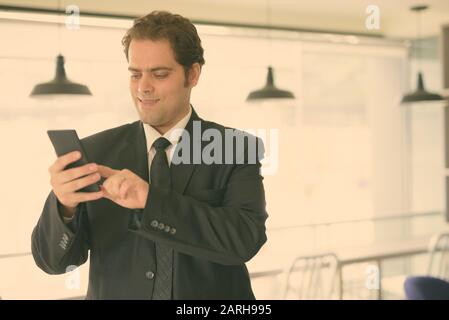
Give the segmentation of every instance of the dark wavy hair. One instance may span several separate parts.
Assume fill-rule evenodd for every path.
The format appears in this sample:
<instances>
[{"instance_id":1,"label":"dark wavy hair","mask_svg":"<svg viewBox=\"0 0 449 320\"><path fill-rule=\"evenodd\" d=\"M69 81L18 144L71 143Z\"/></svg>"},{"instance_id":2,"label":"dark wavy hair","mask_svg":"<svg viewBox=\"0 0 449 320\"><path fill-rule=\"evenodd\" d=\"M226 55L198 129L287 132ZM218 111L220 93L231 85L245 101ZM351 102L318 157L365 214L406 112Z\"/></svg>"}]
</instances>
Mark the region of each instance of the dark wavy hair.
<instances>
[{"instance_id":1,"label":"dark wavy hair","mask_svg":"<svg viewBox=\"0 0 449 320\"><path fill-rule=\"evenodd\" d=\"M174 53L176 61L183 66L186 78L190 69L194 63L199 63L201 68L205 63L203 55L204 53L196 27L191 23L189 19L185 18L180 15L171 13L166 11L154 11L144 16L135 19L132 27L126 33L122 40L122 43L127 60L129 47L132 39L144 40L146 39L155 41L158 40L168 40Z\"/></svg>"}]
</instances>

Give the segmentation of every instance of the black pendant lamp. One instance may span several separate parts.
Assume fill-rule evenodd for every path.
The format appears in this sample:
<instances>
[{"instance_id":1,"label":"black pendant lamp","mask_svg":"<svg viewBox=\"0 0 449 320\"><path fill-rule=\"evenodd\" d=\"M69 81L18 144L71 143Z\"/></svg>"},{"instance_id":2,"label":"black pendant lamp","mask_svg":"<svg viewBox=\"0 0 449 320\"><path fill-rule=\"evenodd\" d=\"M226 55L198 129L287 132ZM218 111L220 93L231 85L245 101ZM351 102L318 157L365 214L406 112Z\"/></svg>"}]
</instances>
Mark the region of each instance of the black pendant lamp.
<instances>
[{"instance_id":1,"label":"black pendant lamp","mask_svg":"<svg viewBox=\"0 0 449 320\"><path fill-rule=\"evenodd\" d=\"M38 97L47 97L52 96L57 97L61 95L70 95L74 96L85 95L92 95L92 94L88 87L82 84L76 83L71 81L67 78L64 65L65 63L64 57L60 53L56 59L56 73L54 79L48 82L42 83L35 85L29 97L37 98ZM61 46L60 23L58 23L58 43L59 47ZM60 0L58 0L58 12L60 9Z\"/></svg>"},{"instance_id":2,"label":"black pendant lamp","mask_svg":"<svg viewBox=\"0 0 449 320\"><path fill-rule=\"evenodd\" d=\"M417 85L417 89L413 92L407 94L402 97L401 103L405 104L410 103L430 101L440 101L445 99L441 95L434 93L429 92L425 89L423 73L420 70L418 73ZM415 11L417 14L417 43L419 40L420 27L419 24L419 15L421 11L426 10L429 6L422 5L416 6L410 8L411 11ZM418 53L418 60L421 59L419 52L417 49ZM419 49L419 43L416 48Z\"/></svg>"},{"instance_id":3,"label":"black pendant lamp","mask_svg":"<svg viewBox=\"0 0 449 320\"><path fill-rule=\"evenodd\" d=\"M48 82L37 84L33 89L30 96L35 97L43 95L60 95L64 94L73 95L92 95L92 94L88 87L82 84L76 83L71 81L67 78L64 65L65 61L63 55L58 55L56 59L56 73L54 79Z\"/></svg>"},{"instance_id":4,"label":"black pendant lamp","mask_svg":"<svg viewBox=\"0 0 449 320\"><path fill-rule=\"evenodd\" d=\"M404 103L409 103L425 101L440 101L445 99L440 95L435 93L433 93L429 92L425 90L423 76L421 72L419 72L418 75L417 85L417 89L412 93L411 93L404 95L401 102Z\"/></svg>"},{"instance_id":5,"label":"black pendant lamp","mask_svg":"<svg viewBox=\"0 0 449 320\"><path fill-rule=\"evenodd\" d=\"M247 102L258 101L268 99L295 99L294 94L289 91L280 89L276 87L274 83L273 68L270 66L268 66L268 70L265 87L254 91L250 92L246 99ZM271 11L270 0L267 0L266 11L267 24L271 26ZM268 41L270 45L269 52L271 61L271 37L269 32L268 34Z\"/></svg>"},{"instance_id":6,"label":"black pendant lamp","mask_svg":"<svg viewBox=\"0 0 449 320\"><path fill-rule=\"evenodd\" d=\"M247 101L252 101L262 99L273 99L271 98L280 99L293 99L295 98L293 93L289 91L280 89L275 86L274 81L273 72L273 68L269 65L265 87L258 90L253 91L247 96Z\"/></svg>"}]
</instances>

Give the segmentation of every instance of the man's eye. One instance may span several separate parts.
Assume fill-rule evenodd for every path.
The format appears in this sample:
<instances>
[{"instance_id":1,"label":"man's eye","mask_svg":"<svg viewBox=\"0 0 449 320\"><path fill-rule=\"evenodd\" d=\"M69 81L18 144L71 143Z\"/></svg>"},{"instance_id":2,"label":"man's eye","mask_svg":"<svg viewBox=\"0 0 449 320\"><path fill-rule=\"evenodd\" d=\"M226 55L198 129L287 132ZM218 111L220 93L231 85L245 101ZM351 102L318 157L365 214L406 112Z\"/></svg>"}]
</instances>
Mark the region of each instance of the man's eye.
<instances>
[{"instance_id":1,"label":"man's eye","mask_svg":"<svg viewBox=\"0 0 449 320\"><path fill-rule=\"evenodd\" d=\"M139 79L140 78L140 74L132 74L131 77L133 79Z\"/></svg>"},{"instance_id":2,"label":"man's eye","mask_svg":"<svg viewBox=\"0 0 449 320\"><path fill-rule=\"evenodd\" d=\"M169 75L167 74L155 74L155 77L159 79L165 78Z\"/></svg>"}]
</instances>

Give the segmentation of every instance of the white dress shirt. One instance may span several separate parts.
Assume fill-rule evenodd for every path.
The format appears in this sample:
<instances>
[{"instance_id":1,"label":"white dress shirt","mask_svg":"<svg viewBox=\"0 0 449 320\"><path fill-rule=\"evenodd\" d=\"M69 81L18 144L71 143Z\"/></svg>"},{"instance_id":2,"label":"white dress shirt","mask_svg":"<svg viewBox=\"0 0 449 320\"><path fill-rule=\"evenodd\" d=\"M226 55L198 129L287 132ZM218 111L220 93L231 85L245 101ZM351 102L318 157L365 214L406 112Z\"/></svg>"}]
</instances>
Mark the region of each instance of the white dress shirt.
<instances>
[{"instance_id":1,"label":"white dress shirt","mask_svg":"<svg viewBox=\"0 0 449 320\"><path fill-rule=\"evenodd\" d=\"M155 129L151 126L147 124L143 124L145 134L148 153L148 159L149 173L151 166L152 160L156 152L155 148L151 146L157 138L163 137L170 141L171 145L167 147L166 151L168 163L170 167L171 160L177 144L182 133L182 129L186 129L185 128L190 118L192 112L192 108L193 107L189 106L189 111L185 117L184 117L163 135L162 135Z\"/></svg>"}]
</instances>

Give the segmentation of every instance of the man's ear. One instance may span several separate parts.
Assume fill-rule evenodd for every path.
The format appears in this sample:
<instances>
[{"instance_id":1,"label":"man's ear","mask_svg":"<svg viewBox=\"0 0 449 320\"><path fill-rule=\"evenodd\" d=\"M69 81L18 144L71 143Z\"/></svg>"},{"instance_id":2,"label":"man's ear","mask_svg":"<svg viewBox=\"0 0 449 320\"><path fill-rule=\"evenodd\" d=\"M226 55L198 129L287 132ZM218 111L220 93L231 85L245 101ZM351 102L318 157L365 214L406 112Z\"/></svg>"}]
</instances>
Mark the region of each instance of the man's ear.
<instances>
[{"instance_id":1,"label":"man's ear","mask_svg":"<svg viewBox=\"0 0 449 320\"><path fill-rule=\"evenodd\" d=\"M189 80L188 84L189 83L191 87L195 87L197 84L199 80L199 77L201 73L201 67L199 63L193 63L191 67L188 74Z\"/></svg>"}]
</instances>

